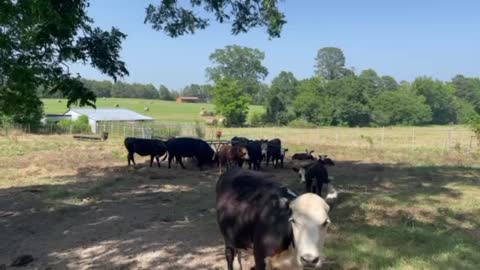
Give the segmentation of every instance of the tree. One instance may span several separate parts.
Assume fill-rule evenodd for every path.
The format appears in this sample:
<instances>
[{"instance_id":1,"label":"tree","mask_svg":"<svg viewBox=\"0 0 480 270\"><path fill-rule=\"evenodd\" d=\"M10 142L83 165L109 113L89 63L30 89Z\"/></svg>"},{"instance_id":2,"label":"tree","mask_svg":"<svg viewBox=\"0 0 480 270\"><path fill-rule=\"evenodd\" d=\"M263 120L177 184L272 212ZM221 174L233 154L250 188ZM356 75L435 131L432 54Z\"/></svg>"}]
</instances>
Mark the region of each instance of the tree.
<instances>
[{"instance_id":1,"label":"tree","mask_svg":"<svg viewBox=\"0 0 480 270\"><path fill-rule=\"evenodd\" d=\"M0 1L0 114L10 116L17 122L24 123L38 123L42 110L42 104L35 90L42 86L50 93L60 93L68 99L67 106L74 104L95 106L95 94L86 88L77 76L72 75L69 71L68 63L86 62L114 79L128 74L125 64L119 60L119 54L121 47L121 41L127 36L114 27L108 32L92 26L93 20L86 15L86 11L88 4L88 0L67 0L63 1Z\"/></svg>"},{"instance_id":2,"label":"tree","mask_svg":"<svg viewBox=\"0 0 480 270\"><path fill-rule=\"evenodd\" d=\"M173 96L172 95L167 87L163 85L160 85L159 90L159 99L166 100L174 100Z\"/></svg>"},{"instance_id":3,"label":"tree","mask_svg":"<svg viewBox=\"0 0 480 270\"><path fill-rule=\"evenodd\" d=\"M146 10L146 14L145 23L150 23L155 30L160 31L164 31L169 37L177 37L186 34L193 34L198 29L205 29L209 24L209 18L199 16L198 14L213 13L215 19L221 23L232 22L232 34L237 34L246 32L252 28L257 27L266 27L270 37L279 37L283 26L286 22L283 13L279 12L277 0L252 0L248 1L238 0L190 0L191 9L185 8L179 5L178 1L174 0L162 0L158 6L149 5Z\"/></svg>"},{"instance_id":4,"label":"tree","mask_svg":"<svg viewBox=\"0 0 480 270\"><path fill-rule=\"evenodd\" d=\"M344 77L353 75L352 71L345 68L345 57L342 50L338 48L332 47L326 47L319 50L315 59L316 64L315 65L316 71L316 75L326 80L333 80L338 79Z\"/></svg>"},{"instance_id":5,"label":"tree","mask_svg":"<svg viewBox=\"0 0 480 270\"><path fill-rule=\"evenodd\" d=\"M210 61L212 61L215 66L207 69L206 71L208 79L212 81L216 81L224 79L240 81L257 82L265 78L268 74L267 68L262 65L265 55L264 53L257 49L239 46L237 45L230 45L222 49L216 49L209 57Z\"/></svg>"},{"instance_id":6,"label":"tree","mask_svg":"<svg viewBox=\"0 0 480 270\"><path fill-rule=\"evenodd\" d=\"M241 88L236 81L222 80L218 80L216 84L213 89L213 103L215 104L217 113L223 115L227 120L227 126L234 126L241 125L245 122L248 111L248 105L251 99L243 93Z\"/></svg>"},{"instance_id":7,"label":"tree","mask_svg":"<svg viewBox=\"0 0 480 270\"><path fill-rule=\"evenodd\" d=\"M394 78L390 76L382 76L381 79L381 86L383 90L388 91L393 91L398 89L399 87L399 85L395 79L396 78Z\"/></svg>"},{"instance_id":8,"label":"tree","mask_svg":"<svg viewBox=\"0 0 480 270\"><path fill-rule=\"evenodd\" d=\"M364 94L365 94L367 99L370 99L379 94L380 91L383 90L382 85L382 80L373 69L368 69L363 71L362 71L359 76L360 83L362 84Z\"/></svg>"},{"instance_id":9,"label":"tree","mask_svg":"<svg viewBox=\"0 0 480 270\"><path fill-rule=\"evenodd\" d=\"M319 125L332 125L333 122L334 108L333 100L330 96L326 95L325 88L320 79L318 77L304 80L299 82L299 93L293 103L293 109L297 116L298 117L312 123Z\"/></svg>"},{"instance_id":10,"label":"tree","mask_svg":"<svg viewBox=\"0 0 480 270\"><path fill-rule=\"evenodd\" d=\"M210 60L214 63L214 67L207 68L206 72L208 79L215 82L224 79L237 81L239 85L250 97L253 100L260 88L260 80L263 80L268 74L267 68L262 65L265 55L261 50L235 45L225 46L225 49L217 49L209 56Z\"/></svg>"},{"instance_id":11,"label":"tree","mask_svg":"<svg viewBox=\"0 0 480 270\"><path fill-rule=\"evenodd\" d=\"M372 100L372 120L374 124L379 126L394 125L417 125L426 124L430 122L432 118L432 112L429 106L425 102L425 97L416 95L415 92L409 89L398 89L400 90L382 92Z\"/></svg>"},{"instance_id":12,"label":"tree","mask_svg":"<svg viewBox=\"0 0 480 270\"><path fill-rule=\"evenodd\" d=\"M292 105L298 93L298 80L294 77L293 73L289 72L282 71L277 77L273 79L270 89L267 93L266 102L266 117L269 122L280 124L287 124L291 120L289 114L291 110Z\"/></svg>"},{"instance_id":13,"label":"tree","mask_svg":"<svg viewBox=\"0 0 480 270\"><path fill-rule=\"evenodd\" d=\"M457 110L454 94L455 90L452 86L445 84L441 81L437 81L427 77L419 77L413 82L412 86L418 95L423 95L426 99L426 104L429 105L432 111L432 123L437 124L444 124L455 123L457 118L456 114Z\"/></svg>"},{"instance_id":14,"label":"tree","mask_svg":"<svg viewBox=\"0 0 480 270\"><path fill-rule=\"evenodd\" d=\"M474 106L476 113L480 113L480 78L467 78L462 75L456 75L452 80L452 84L455 88L455 95L465 101L470 103Z\"/></svg>"}]
</instances>

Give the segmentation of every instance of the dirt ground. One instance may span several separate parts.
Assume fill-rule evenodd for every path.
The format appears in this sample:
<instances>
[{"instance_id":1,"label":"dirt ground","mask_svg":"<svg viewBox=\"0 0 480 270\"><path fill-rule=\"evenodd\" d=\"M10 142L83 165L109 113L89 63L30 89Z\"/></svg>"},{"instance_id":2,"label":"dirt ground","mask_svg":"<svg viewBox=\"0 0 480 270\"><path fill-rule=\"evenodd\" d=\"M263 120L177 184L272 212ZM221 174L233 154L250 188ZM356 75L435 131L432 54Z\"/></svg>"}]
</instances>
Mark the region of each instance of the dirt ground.
<instances>
[{"instance_id":1,"label":"dirt ground","mask_svg":"<svg viewBox=\"0 0 480 270\"><path fill-rule=\"evenodd\" d=\"M24 254L31 254L36 259L27 269L223 269L225 262L223 252L223 242L217 227L214 207L215 197L214 188L218 173L217 169L200 171L192 164L187 164L187 170L182 170L178 165L168 170L164 162L162 168L150 168L146 159L136 158L146 162L130 168L118 161L108 161L108 155L92 157L87 164L76 165L74 153L49 161L50 166L42 165L43 161L27 155L12 163L3 166L30 167L26 173L52 176L51 182L61 184L28 186L21 188L0 189L0 263L8 266L15 257ZM270 168L265 171L278 175L279 180L289 183L297 180L295 173L288 168L274 170ZM64 173L57 166L68 168ZM59 171L55 175L50 170Z\"/></svg>"}]
</instances>

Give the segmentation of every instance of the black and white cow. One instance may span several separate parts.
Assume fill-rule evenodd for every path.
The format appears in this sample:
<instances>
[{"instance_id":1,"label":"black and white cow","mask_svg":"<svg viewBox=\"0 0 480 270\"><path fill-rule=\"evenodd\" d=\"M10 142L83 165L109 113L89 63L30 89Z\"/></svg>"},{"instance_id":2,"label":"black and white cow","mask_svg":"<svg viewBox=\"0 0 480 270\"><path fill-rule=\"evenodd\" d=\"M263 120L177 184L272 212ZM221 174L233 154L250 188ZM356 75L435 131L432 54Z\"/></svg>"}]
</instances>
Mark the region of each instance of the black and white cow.
<instances>
[{"instance_id":1,"label":"black and white cow","mask_svg":"<svg viewBox=\"0 0 480 270\"><path fill-rule=\"evenodd\" d=\"M136 153L141 156L150 156L151 158L150 163L150 167L152 167L154 158L156 158L157 164L159 168L160 165L159 157L163 156L167 151L167 147L163 141L155 139L150 139L134 138L128 137L124 139L124 144L128 152L127 158L129 167L132 161L135 166L134 154Z\"/></svg>"},{"instance_id":2,"label":"black and white cow","mask_svg":"<svg viewBox=\"0 0 480 270\"><path fill-rule=\"evenodd\" d=\"M315 160L315 157L311 154L315 151L311 150L310 152L307 148L305 151L305 153L296 153L293 155L292 156L292 160Z\"/></svg>"},{"instance_id":3,"label":"black and white cow","mask_svg":"<svg viewBox=\"0 0 480 270\"><path fill-rule=\"evenodd\" d=\"M328 185L327 186L327 196L324 198L330 201L336 199L337 195L337 192L331 183L326 166L333 166L335 165L333 161L325 155L319 155L319 160L314 162L309 163L300 167L293 167L294 171L298 172L300 178L300 182L305 184L306 192L310 192L315 193L321 196L322 189L324 184Z\"/></svg>"},{"instance_id":4,"label":"black and white cow","mask_svg":"<svg viewBox=\"0 0 480 270\"><path fill-rule=\"evenodd\" d=\"M217 221L225 242L225 253L228 270L232 270L234 258L238 255L240 250L253 248L256 270L276 269L281 270L300 270L306 268L320 268L324 260L323 249L327 232L327 227L330 222L328 215L329 206L322 198L315 194L309 193L298 196L263 173L234 168L221 176L216 185L216 201Z\"/></svg>"}]
</instances>

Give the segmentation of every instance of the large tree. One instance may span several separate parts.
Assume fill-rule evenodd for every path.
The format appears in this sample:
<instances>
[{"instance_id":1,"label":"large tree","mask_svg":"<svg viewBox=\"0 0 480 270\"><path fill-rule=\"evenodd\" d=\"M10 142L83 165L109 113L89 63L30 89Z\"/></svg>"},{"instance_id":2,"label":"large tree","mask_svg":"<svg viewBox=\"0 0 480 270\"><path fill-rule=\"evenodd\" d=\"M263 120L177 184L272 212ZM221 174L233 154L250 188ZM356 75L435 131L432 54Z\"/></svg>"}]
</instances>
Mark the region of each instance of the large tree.
<instances>
[{"instance_id":1,"label":"large tree","mask_svg":"<svg viewBox=\"0 0 480 270\"><path fill-rule=\"evenodd\" d=\"M209 57L214 66L206 69L206 72L208 79L215 82L221 80L237 81L240 88L254 100L261 86L259 81L264 79L268 74L268 70L262 63L265 57L264 53L257 49L253 48L244 47L236 45L225 46L225 49L216 49Z\"/></svg>"},{"instance_id":2,"label":"large tree","mask_svg":"<svg viewBox=\"0 0 480 270\"><path fill-rule=\"evenodd\" d=\"M172 38L186 34L193 34L198 29L203 29L207 27L211 19L205 16L209 14L213 15L213 19L221 23L232 23L232 34L246 33L250 28L261 27L266 27L270 37L279 37L283 26L286 23L284 14L279 11L277 0L198 0L182 1L182 5L176 0L162 0L160 4L156 5L149 5L146 10L147 14L144 22L151 24L154 29L159 31L163 31Z\"/></svg>"},{"instance_id":3,"label":"large tree","mask_svg":"<svg viewBox=\"0 0 480 270\"><path fill-rule=\"evenodd\" d=\"M226 124L229 126L236 126L241 125L245 122L248 111L248 105L251 99L243 93L242 89L236 81L228 80L219 80L214 87L213 90L214 97L213 102L215 104L217 112L225 117L227 120Z\"/></svg>"},{"instance_id":4,"label":"large tree","mask_svg":"<svg viewBox=\"0 0 480 270\"><path fill-rule=\"evenodd\" d=\"M345 57L343 52L341 49L334 47L326 47L319 50L315 59L315 71L318 76L326 80L333 80L341 78L347 76L353 75L353 72L345 67Z\"/></svg>"},{"instance_id":5,"label":"large tree","mask_svg":"<svg viewBox=\"0 0 480 270\"><path fill-rule=\"evenodd\" d=\"M114 79L128 74L124 62L120 61L119 53L121 48L121 42L126 36L116 28L106 31L93 26L93 21L86 13L88 0L46 0L42 1L24 0L13 1L3 0L0 4L0 114L13 118L14 122L27 123L37 123L42 114L42 104L35 90L41 86L50 93L58 92L68 99L67 105L77 104L95 106L95 96L93 92L86 88L76 75L70 74L69 63L80 62L88 63Z\"/></svg>"},{"instance_id":6,"label":"large tree","mask_svg":"<svg viewBox=\"0 0 480 270\"><path fill-rule=\"evenodd\" d=\"M297 79L294 77L293 73L289 72L282 71L277 77L272 80L271 86L267 94L266 103L266 116L268 121L273 123L286 124L291 120L289 114L291 110L292 105L298 93L298 87L299 83Z\"/></svg>"}]
</instances>

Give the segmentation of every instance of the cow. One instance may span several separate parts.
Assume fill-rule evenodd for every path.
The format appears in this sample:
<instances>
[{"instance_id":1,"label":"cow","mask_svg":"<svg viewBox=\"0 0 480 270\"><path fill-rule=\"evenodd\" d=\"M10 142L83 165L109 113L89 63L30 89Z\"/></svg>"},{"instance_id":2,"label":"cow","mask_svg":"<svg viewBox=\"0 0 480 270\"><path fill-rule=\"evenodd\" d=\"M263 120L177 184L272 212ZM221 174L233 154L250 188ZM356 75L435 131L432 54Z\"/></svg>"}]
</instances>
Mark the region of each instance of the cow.
<instances>
[{"instance_id":1,"label":"cow","mask_svg":"<svg viewBox=\"0 0 480 270\"><path fill-rule=\"evenodd\" d=\"M245 160L249 160L248 149L244 146L239 146L223 145L217 154L217 164L220 169L220 173L222 170L222 166L226 166L228 170L232 165L237 165L242 168L243 163Z\"/></svg>"},{"instance_id":2,"label":"cow","mask_svg":"<svg viewBox=\"0 0 480 270\"><path fill-rule=\"evenodd\" d=\"M263 159L267 152L267 142L264 140L253 140L255 141L250 141L246 146L248 151L249 157L249 168L254 170L258 170L260 169L260 165Z\"/></svg>"},{"instance_id":3,"label":"cow","mask_svg":"<svg viewBox=\"0 0 480 270\"><path fill-rule=\"evenodd\" d=\"M325 155L320 155L318 161L309 163L298 168L294 166L292 169L298 173L300 178L300 182L305 184L306 192L310 192L315 193L321 196L322 189L324 184L330 185L330 180L326 166L334 166L334 162L329 158ZM330 187L330 191L331 189L334 187Z\"/></svg>"},{"instance_id":4,"label":"cow","mask_svg":"<svg viewBox=\"0 0 480 270\"><path fill-rule=\"evenodd\" d=\"M236 136L231 139L231 145L234 146L247 146L251 140L247 139L249 138L242 137L238 137Z\"/></svg>"},{"instance_id":5,"label":"cow","mask_svg":"<svg viewBox=\"0 0 480 270\"><path fill-rule=\"evenodd\" d=\"M167 146L163 141L155 139L145 139L128 137L124 139L124 144L128 152L127 158L128 162L128 166L130 166L131 162L136 165L134 158L134 152L141 156L146 156L150 155L150 167L152 167L154 158L156 158L157 163L160 168L160 162L158 158L166 154L167 150Z\"/></svg>"},{"instance_id":6,"label":"cow","mask_svg":"<svg viewBox=\"0 0 480 270\"><path fill-rule=\"evenodd\" d=\"M315 160L315 157L311 154L315 151L311 150L310 152L307 148L305 151L305 153L296 153L293 155L292 156L292 160Z\"/></svg>"},{"instance_id":7,"label":"cow","mask_svg":"<svg viewBox=\"0 0 480 270\"><path fill-rule=\"evenodd\" d=\"M215 162L215 153L208 143L200 139L195 138L181 137L169 139L166 143L168 150L169 155L168 158L168 168L171 168L171 162L174 157L184 170L185 168L181 158L186 157L195 158L197 161L197 165L201 170L203 165L213 165Z\"/></svg>"},{"instance_id":8,"label":"cow","mask_svg":"<svg viewBox=\"0 0 480 270\"><path fill-rule=\"evenodd\" d=\"M330 220L328 216L329 206L322 198L315 194L308 193L298 196L294 193L265 174L240 168L233 168L222 175L217 182L216 189L216 202L217 222L225 243L225 254L228 270L232 270L234 260L241 250L253 248L255 270L277 269L282 270L301 270L305 268L320 268L324 260L323 251L327 230Z\"/></svg>"},{"instance_id":9,"label":"cow","mask_svg":"<svg viewBox=\"0 0 480 270\"><path fill-rule=\"evenodd\" d=\"M270 159L274 165L275 168L277 168L279 160L281 162L281 166L283 169L283 163L285 155L285 152L289 150L288 149L282 148L281 141L280 139L276 138L269 141L268 142L267 153L266 160L266 164L268 167Z\"/></svg>"}]
</instances>

